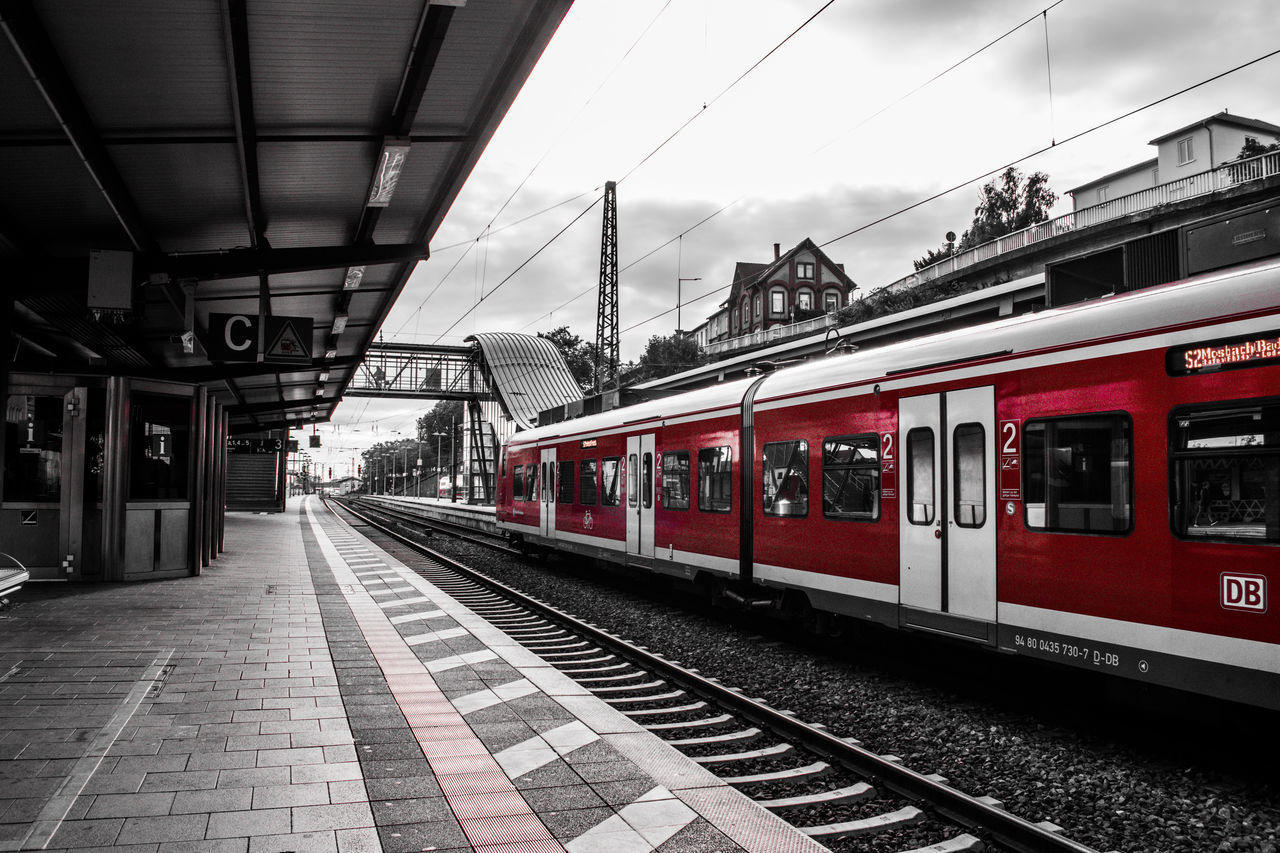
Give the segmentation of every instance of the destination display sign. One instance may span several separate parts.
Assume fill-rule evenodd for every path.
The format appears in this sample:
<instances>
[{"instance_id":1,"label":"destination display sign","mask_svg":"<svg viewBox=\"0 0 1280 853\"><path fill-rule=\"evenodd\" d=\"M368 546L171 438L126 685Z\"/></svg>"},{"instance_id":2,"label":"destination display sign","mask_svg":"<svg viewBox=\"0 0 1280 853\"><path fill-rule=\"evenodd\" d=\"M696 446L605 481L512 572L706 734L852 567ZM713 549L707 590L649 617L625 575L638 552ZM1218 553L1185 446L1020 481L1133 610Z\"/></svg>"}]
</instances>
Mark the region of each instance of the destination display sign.
<instances>
[{"instance_id":1,"label":"destination display sign","mask_svg":"<svg viewBox=\"0 0 1280 853\"><path fill-rule=\"evenodd\" d=\"M275 453L281 450L282 443L280 439L245 438L229 437L227 441L227 450L231 453L247 453L258 454Z\"/></svg>"},{"instance_id":2,"label":"destination display sign","mask_svg":"<svg viewBox=\"0 0 1280 853\"><path fill-rule=\"evenodd\" d=\"M1280 364L1280 329L1261 333L1216 341L1171 348L1166 352L1166 370L1170 376L1185 376L1224 370Z\"/></svg>"}]
</instances>

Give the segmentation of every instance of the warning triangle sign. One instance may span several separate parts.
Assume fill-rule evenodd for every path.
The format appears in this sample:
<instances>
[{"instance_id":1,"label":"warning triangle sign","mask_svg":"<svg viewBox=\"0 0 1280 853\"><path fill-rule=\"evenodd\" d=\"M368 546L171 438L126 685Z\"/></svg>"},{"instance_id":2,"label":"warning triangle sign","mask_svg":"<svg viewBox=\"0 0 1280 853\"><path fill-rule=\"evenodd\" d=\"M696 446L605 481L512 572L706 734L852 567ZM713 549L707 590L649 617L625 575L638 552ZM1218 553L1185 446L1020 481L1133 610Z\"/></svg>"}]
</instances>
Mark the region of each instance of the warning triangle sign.
<instances>
[{"instance_id":1,"label":"warning triangle sign","mask_svg":"<svg viewBox=\"0 0 1280 853\"><path fill-rule=\"evenodd\" d=\"M271 316L267 318L266 333L267 347L264 354L264 361L271 362L297 364L310 364L311 360L310 344L312 335L312 319L308 317L293 317Z\"/></svg>"}]
</instances>

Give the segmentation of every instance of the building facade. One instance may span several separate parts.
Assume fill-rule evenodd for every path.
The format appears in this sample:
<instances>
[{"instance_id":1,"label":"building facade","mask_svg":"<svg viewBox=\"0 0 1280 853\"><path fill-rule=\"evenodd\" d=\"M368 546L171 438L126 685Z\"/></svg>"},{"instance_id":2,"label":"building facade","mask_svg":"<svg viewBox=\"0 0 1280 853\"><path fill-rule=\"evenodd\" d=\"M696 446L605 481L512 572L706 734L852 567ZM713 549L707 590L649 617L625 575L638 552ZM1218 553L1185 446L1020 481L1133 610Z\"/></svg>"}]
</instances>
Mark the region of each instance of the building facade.
<instances>
[{"instance_id":1,"label":"building facade","mask_svg":"<svg viewBox=\"0 0 1280 853\"><path fill-rule=\"evenodd\" d=\"M1156 157L1119 171L1108 174L1068 191L1073 199L1073 210L1079 210L1164 184L1169 184L1212 169L1237 158L1248 141L1267 146L1280 140L1280 126L1223 111L1217 114L1167 133L1150 141L1158 149Z\"/></svg>"},{"instance_id":2,"label":"building facade","mask_svg":"<svg viewBox=\"0 0 1280 853\"><path fill-rule=\"evenodd\" d=\"M780 244L774 243L774 257L771 263L738 262L735 267L730 296L719 307L717 313L708 319L706 337L709 343L756 332L833 312L847 304L851 293L857 286L844 270L843 264L834 263L811 239L807 238L786 253L781 252Z\"/></svg>"}]
</instances>

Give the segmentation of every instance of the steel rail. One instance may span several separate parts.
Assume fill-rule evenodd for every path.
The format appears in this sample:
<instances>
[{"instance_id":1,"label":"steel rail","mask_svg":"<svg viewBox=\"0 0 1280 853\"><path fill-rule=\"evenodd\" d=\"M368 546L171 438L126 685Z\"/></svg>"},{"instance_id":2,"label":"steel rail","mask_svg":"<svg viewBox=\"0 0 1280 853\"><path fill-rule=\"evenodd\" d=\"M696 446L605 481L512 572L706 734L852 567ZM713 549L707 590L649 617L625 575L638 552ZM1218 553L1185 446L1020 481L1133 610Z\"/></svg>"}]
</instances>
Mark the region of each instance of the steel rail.
<instances>
[{"instance_id":1,"label":"steel rail","mask_svg":"<svg viewBox=\"0 0 1280 853\"><path fill-rule=\"evenodd\" d=\"M874 778L887 789L911 801L924 802L940 814L969 829L977 830L1020 853L1099 853L1096 849L1072 840L1044 825L1032 822L911 769L798 719L793 712L781 710L670 660L470 568L445 555L380 524L343 503L345 509L392 538L469 579L514 600L545 617L559 623L609 648L622 658L663 675L680 686L798 742L814 752L862 776Z\"/></svg>"}]
</instances>

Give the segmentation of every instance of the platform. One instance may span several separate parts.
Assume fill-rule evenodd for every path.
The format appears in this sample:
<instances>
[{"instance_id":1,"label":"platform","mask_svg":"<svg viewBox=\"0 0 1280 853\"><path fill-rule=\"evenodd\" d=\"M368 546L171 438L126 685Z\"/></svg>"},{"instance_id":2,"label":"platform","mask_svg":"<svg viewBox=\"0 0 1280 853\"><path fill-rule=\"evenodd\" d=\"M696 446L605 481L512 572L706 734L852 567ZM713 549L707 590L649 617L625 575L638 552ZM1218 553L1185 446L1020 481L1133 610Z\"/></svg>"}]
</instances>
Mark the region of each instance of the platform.
<instances>
[{"instance_id":1,"label":"platform","mask_svg":"<svg viewBox=\"0 0 1280 853\"><path fill-rule=\"evenodd\" d=\"M231 514L225 552L202 576L140 584L28 584L0 621L0 850L258 851L484 851L488 853L762 851L824 850L604 703L341 523L313 496L283 515Z\"/></svg>"},{"instance_id":2,"label":"platform","mask_svg":"<svg viewBox=\"0 0 1280 853\"><path fill-rule=\"evenodd\" d=\"M376 496L361 496L362 500L374 504L380 504L402 510L418 513L429 519L441 521L469 528L492 535L499 533L496 521L496 508L491 505L474 505L463 502L452 502L447 499L407 496Z\"/></svg>"}]
</instances>

